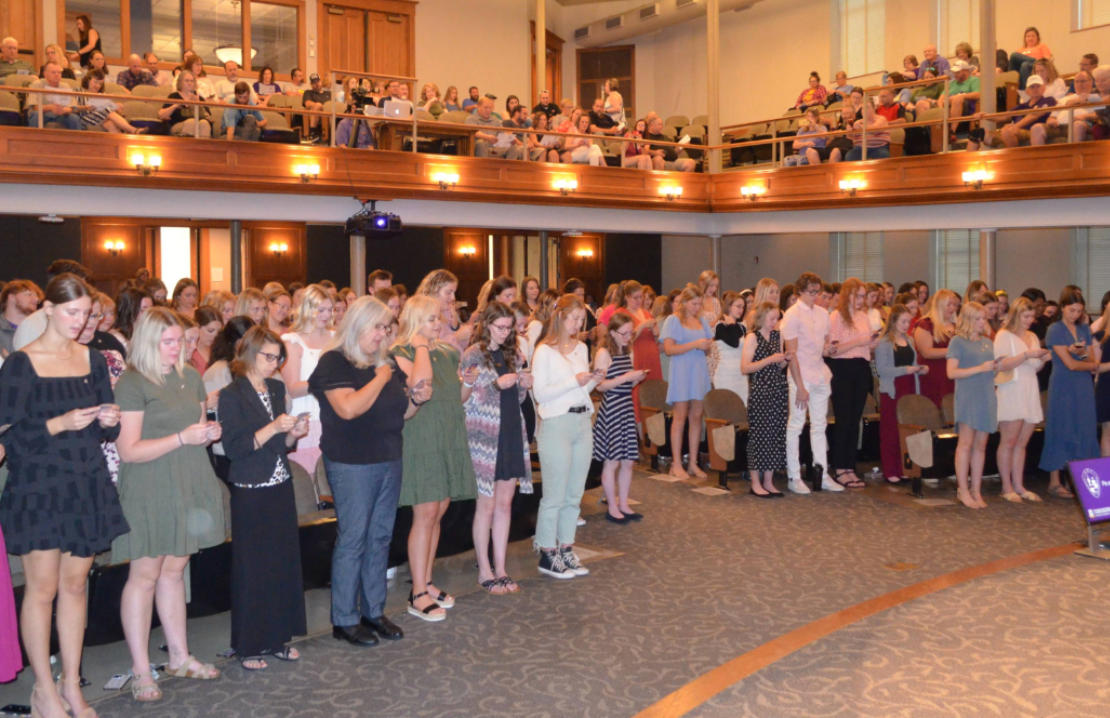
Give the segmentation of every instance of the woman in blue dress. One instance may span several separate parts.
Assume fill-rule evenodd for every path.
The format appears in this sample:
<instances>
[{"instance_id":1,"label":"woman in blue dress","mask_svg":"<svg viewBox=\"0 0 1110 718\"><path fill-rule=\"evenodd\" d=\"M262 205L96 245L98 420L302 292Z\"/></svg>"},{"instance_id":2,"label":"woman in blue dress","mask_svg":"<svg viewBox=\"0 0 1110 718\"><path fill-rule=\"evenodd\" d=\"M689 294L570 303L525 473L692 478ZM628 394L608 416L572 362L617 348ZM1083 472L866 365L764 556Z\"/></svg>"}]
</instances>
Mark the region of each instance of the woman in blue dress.
<instances>
[{"instance_id":1,"label":"woman in blue dress","mask_svg":"<svg viewBox=\"0 0 1110 718\"><path fill-rule=\"evenodd\" d=\"M1085 309L1085 302L1081 292L1065 289L1060 298L1058 320L1048 328L1045 341L1046 347L1052 350L1053 369L1050 379L1044 445L1039 468L1050 473L1049 493L1060 498L1072 498L1073 494L1061 484L1060 471L1069 461L1099 457L1093 373L1099 369L1097 350L1093 343L1089 325L1081 322Z\"/></svg>"},{"instance_id":2,"label":"woman in blue dress","mask_svg":"<svg viewBox=\"0 0 1110 718\"><path fill-rule=\"evenodd\" d=\"M958 485L957 496L964 505L974 510L988 507L980 494L988 439L998 429L997 402L994 378L1000 361L995 359L993 343L986 335L989 329L985 307L981 304L972 300L963 306L956 324L956 331L947 348L947 377L955 382L955 416L958 432L958 441L955 458Z\"/></svg>"},{"instance_id":3,"label":"woman in blue dress","mask_svg":"<svg viewBox=\"0 0 1110 718\"><path fill-rule=\"evenodd\" d=\"M671 360L669 368L667 402L673 406L674 412L670 438L673 459L670 474L678 478L687 479L692 475L704 479L706 475L698 466L704 396L711 388L706 352L713 343L713 333L702 313L703 294L694 284L689 284L674 300L674 314L667 318L660 335L665 353ZM682 464L683 430L688 421L689 450L688 473Z\"/></svg>"}]
</instances>

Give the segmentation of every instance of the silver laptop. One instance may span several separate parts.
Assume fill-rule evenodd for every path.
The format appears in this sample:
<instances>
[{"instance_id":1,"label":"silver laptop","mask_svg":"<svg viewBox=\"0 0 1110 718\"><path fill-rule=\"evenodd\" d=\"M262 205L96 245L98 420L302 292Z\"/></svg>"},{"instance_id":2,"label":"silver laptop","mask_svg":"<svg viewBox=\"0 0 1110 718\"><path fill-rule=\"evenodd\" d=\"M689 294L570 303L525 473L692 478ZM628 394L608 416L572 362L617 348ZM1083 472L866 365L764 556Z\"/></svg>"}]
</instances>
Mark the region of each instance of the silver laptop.
<instances>
[{"instance_id":1,"label":"silver laptop","mask_svg":"<svg viewBox=\"0 0 1110 718\"><path fill-rule=\"evenodd\" d=\"M393 100L388 100L384 103L383 110L383 114L387 117L397 119L406 119L411 117L413 113L413 105L411 101Z\"/></svg>"},{"instance_id":2,"label":"silver laptop","mask_svg":"<svg viewBox=\"0 0 1110 718\"><path fill-rule=\"evenodd\" d=\"M367 104L363 109L364 114L367 116L382 116L383 112L383 109L374 105Z\"/></svg>"}]
</instances>

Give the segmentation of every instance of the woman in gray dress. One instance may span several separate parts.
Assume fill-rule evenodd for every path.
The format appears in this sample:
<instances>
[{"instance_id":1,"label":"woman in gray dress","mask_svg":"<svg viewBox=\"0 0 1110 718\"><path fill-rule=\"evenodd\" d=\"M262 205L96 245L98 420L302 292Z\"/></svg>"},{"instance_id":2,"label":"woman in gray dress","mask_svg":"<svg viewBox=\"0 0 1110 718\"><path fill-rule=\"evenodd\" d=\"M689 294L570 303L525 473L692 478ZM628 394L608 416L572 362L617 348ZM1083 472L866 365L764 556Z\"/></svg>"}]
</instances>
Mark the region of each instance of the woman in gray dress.
<instances>
[{"instance_id":1,"label":"woman in gray dress","mask_svg":"<svg viewBox=\"0 0 1110 718\"><path fill-rule=\"evenodd\" d=\"M959 499L964 505L974 509L987 508L981 496L981 486L988 439L998 429L996 396L994 378L998 365L991 340L987 338L989 327L985 308L977 302L968 302L962 309L956 322L956 331L947 348L947 373L949 378L955 381L955 416L958 432L958 442L955 456ZM968 482L970 472L970 491Z\"/></svg>"}]
</instances>

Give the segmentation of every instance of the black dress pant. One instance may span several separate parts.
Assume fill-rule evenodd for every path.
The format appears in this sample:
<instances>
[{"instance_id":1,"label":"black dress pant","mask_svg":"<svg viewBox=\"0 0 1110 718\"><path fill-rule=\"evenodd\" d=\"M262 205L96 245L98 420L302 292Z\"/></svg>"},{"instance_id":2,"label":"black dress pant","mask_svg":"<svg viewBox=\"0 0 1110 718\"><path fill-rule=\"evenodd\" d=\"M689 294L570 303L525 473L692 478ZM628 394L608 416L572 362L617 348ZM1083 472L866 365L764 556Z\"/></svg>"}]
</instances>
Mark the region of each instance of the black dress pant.
<instances>
[{"instance_id":1,"label":"black dress pant","mask_svg":"<svg viewBox=\"0 0 1110 718\"><path fill-rule=\"evenodd\" d=\"M831 450L831 461L833 469L855 471L857 463L857 448L859 441L860 424L864 410L865 400L873 384L873 380L869 362L860 358L832 359L827 362L833 374L831 382L831 399L835 420Z\"/></svg>"}]
</instances>

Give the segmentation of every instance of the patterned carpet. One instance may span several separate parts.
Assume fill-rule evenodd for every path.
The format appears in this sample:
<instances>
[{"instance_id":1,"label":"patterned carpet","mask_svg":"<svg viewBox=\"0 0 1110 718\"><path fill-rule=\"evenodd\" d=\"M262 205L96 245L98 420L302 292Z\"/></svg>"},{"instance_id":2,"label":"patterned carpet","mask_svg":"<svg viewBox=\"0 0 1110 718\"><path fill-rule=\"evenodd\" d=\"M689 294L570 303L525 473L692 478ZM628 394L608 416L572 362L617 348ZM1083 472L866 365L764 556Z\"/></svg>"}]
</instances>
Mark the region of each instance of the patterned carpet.
<instances>
[{"instance_id":1,"label":"patterned carpet","mask_svg":"<svg viewBox=\"0 0 1110 718\"><path fill-rule=\"evenodd\" d=\"M436 716L631 716L707 671L782 634L858 602L954 570L1079 539L1084 531L1081 517L1069 501L1014 505L994 499L987 511L910 507L886 500L881 486L860 494L818 494L765 502L740 493L741 482L730 496L699 496L688 485L658 482L638 472L632 495L643 502L644 523L622 527L593 519L580 532L580 542L623 554L591 564L592 575L571 581L524 579L521 594L500 598L477 592L462 596L445 624L424 624L404 614L395 618L409 634L399 643L361 651L323 635L298 644L306 657L298 664L279 663L263 673L248 673L232 662L216 683L167 679L161 704L137 707L128 696L101 701L96 706L101 716L218 716L228 718L291 716ZM853 626L790 656L729 690L690 714L708 716L1080 716L1109 690L1094 683L1106 670L1081 621L1102 628L1096 591L1105 585L1105 563L1068 557L942 592ZM913 563L912 570L893 571L886 564Z\"/></svg>"}]
</instances>

